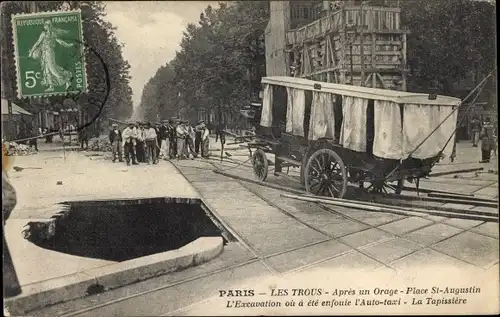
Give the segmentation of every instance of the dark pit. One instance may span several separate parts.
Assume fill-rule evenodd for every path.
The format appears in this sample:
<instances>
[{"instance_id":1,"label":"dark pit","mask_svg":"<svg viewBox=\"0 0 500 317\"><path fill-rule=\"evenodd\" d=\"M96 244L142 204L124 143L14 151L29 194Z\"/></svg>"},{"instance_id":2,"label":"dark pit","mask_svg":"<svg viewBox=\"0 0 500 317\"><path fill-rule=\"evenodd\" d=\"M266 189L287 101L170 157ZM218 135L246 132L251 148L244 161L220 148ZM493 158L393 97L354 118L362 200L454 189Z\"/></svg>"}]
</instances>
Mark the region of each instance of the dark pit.
<instances>
[{"instance_id":1,"label":"dark pit","mask_svg":"<svg viewBox=\"0 0 500 317\"><path fill-rule=\"evenodd\" d=\"M61 203L62 211L53 217L52 230L48 224L34 222L29 225L27 237L30 241L43 248L77 256L100 259L119 262L177 249L190 243L201 237L208 237L221 236L225 242L236 240L203 204L200 200L176 198L150 198L144 199L93 201L77 201Z\"/></svg>"}]
</instances>

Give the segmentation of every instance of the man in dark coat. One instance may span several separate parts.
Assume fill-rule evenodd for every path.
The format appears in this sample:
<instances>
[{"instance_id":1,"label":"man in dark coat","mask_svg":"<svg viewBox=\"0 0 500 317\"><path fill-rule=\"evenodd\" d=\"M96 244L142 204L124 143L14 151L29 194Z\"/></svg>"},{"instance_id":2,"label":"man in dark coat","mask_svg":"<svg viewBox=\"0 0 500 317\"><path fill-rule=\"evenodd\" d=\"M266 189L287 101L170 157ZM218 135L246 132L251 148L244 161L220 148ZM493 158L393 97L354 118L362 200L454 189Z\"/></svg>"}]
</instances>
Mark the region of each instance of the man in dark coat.
<instances>
[{"instance_id":1,"label":"man in dark coat","mask_svg":"<svg viewBox=\"0 0 500 317\"><path fill-rule=\"evenodd\" d=\"M123 162L122 153L122 131L119 130L117 124L113 124L111 130L109 134L109 138L112 149L113 157L112 161L115 162L118 155L119 162Z\"/></svg>"},{"instance_id":2,"label":"man in dark coat","mask_svg":"<svg viewBox=\"0 0 500 317\"><path fill-rule=\"evenodd\" d=\"M481 128L479 119L476 117L475 116L471 122L472 137L473 146L476 147L478 146L480 131L481 133Z\"/></svg>"},{"instance_id":3,"label":"man in dark coat","mask_svg":"<svg viewBox=\"0 0 500 317\"><path fill-rule=\"evenodd\" d=\"M196 155L199 155L201 142L202 140L202 134L204 125L204 121L202 120L203 121L199 121L195 128L195 151Z\"/></svg>"},{"instance_id":4,"label":"man in dark coat","mask_svg":"<svg viewBox=\"0 0 500 317\"><path fill-rule=\"evenodd\" d=\"M168 155L169 154L165 152L166 148L166 143L168 131L167 126L167 121L165 120L163 120L159 127L158 131L159 135L160 142L158 145L160 148L160 152L159 157L166 159Z\"/></svg>"},{"instance_id":5,"label":"man in dark coat","mask_svg":"<svg viewBox=\"0 0 500 317\"><path fill-rule=\"evenodd\" d=\"M86 127L84 127L80 129L79 134L79 139L81 146L82 151L84 148L84 143L85 145L85 149L88 149L89 146L88 145L89 137L88 132Z\"/></svg>"},{"instance_id":6,"label":"man in dark coat","mask_svg":"<svg viewBox=\"0 0 500 317\"><path fill-rule=\"evenodd\" d=\"M38 151L38 138L40 135L40 134L37 128L35 127L34 126L31 130L31 139L29 140L29 144L30 150L33 145L35 147L35 151L39 152Z\"/></svg>"},{"instance_id":7,"label":"man in dark coat","mask_svg":"<svg viewBox=\"0 0 500 317\"><path fill-rule=\"evenodd\" d=\"M156 154L156 158L158 158L160 157L161 143L161 137L160 132L161 134L161 129L162 123L157 121L155 129L157 137L157 145Z\"/></svg>"},{"instance_id":8,"label":"man in dark coat","mask_svg":"<svg viewBox=\"0 0 500 317\"><path fill-rule=\"evenodd\" d=\"M174 123L173 120L169 120L168 125L168 138L170 146L169 145L170 153L169 152L171 160L177 156L177 143L176 130L178 123L179 122Z\"/></svg>"},{"instance_id":9,"label":"man in dark coat","mask_svg":"<svg viewBox=\"0 0 500 317\"><path fill-rule=\"evenodd\" d=\"M490 162L491 152L494 148L496 145L494 131L494 126L490 123L490 118L486 118L480 136L481 142L481 146L482 158L480 162L481 163L486 163Z\"/></svg>"}]
</instances>

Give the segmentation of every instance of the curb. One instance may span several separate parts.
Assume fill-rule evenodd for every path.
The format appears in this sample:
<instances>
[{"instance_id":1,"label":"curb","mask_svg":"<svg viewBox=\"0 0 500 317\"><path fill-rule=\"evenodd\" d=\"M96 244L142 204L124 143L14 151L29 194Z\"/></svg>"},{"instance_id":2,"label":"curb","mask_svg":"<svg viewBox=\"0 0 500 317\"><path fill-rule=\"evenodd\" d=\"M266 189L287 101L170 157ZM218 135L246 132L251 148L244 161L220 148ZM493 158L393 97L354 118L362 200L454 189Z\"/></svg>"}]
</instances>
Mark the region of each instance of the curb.
<instances>
[{"instance_id":1,"label":"curb","mask_svg":"<svg viewBox=\"0 0 500 317\"><path fill-rule=\"evenodd\" d=\"M23 291L21 295L5 301L5 305L13 315L26 315L30 312L51 305L56 304L121 287L154 277L201 264L218 256L223 250L223 237L202 237L176 250L156 254L118 263L95 268L61 277L22 286ZM98 291L91 292L92 288Z\"/></svg>"}]
</instances>

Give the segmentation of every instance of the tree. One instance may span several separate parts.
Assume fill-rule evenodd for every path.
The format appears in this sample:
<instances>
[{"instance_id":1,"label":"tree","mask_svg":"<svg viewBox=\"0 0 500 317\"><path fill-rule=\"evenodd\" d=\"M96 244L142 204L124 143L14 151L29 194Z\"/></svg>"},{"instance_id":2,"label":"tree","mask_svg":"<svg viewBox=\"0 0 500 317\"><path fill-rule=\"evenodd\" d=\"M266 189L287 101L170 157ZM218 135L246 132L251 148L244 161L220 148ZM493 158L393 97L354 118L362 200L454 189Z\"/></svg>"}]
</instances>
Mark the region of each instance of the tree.
<instances>
[{"instance_id":1,"label":"tree","mask_svg":"<svg viewBox=\"0 0 500 317\"><path fill-rule=\"evenodd\" d=\"M411 69L410 86L412 90L427 90L431 88L437 88L440 93L452 95L457 94L457 85L459 81L474 77L475 85L494 68L495 60L495 5L484 1L458 0L439 1L427 0L407 1L402 2L403 23L411 32L408 37L408 63Z\"/></svg>"},{"instance_id":2,"label":"tree","mask_svg":"<svg viewBox=\"0 0 500 317\"><path fill-rule=\"evenodd\" d=\"M222 113L236 113L242 104L249 101L253 86L260 86L260 79L264 74L265 57L264 53L263 36L268 17L268 1L238 1L228 6L222 3L216 10L209 5L200 16L199 25L191 24L187 26L180 44L181 49L171 63L174 74L173 80L160 79L161 76L157 73L146 86L141 105L149 108L154 104L159 102L153 101L159 94L150 93L153 86L149 84L159 80L163 83L159 86L171 93L162 95L164 102L163 109L170 108L176 112L181 105L186 113L194 113L201 108L211 110L217 113L217 117L222 118ZM168 72L171 68L161 68L159 72ZM162 78L171 78L170 75ZM159 106L156 111L161 111Z\"/></svg>"}]
</instances>

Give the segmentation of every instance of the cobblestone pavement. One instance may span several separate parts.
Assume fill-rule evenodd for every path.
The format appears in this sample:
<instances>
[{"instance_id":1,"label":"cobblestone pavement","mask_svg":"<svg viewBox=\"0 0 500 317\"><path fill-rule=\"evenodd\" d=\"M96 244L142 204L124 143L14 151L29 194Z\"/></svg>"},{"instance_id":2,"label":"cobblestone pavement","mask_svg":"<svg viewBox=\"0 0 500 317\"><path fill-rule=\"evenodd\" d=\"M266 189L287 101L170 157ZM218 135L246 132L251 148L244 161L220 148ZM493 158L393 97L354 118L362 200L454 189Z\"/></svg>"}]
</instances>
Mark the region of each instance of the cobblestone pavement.
<instances>
[{"instance_id":1,"label":"cobblestone pavement","mask_svg":"<svg viewBox=\"0 0 500 317\"><path fill-rule=\"evenodd\" d=\"M246 150L236 150L236 145L227 145L226 149L233 161L220 162L220 152L214 151L212 158L166 162L162 161L159 165L143 165L128 167L82 152L66 152L66 161L60 152L43 151L36 155L16 158L14 165L25 167L38 166L41 170L11 171L12 181L19 194L19 203L7 224L6 237L23 285L24 273L32 277L36 273L46 278L64 273L63 266L76 270L101 263L87 263L80 258L67 256L43 262L49 256L48 252L26 242L20 236L20 226L30 219L51 217L51 211L45 207L58 202L74 199L116 198L177 196L182 197L201 197L206 205L238 236L239 242L228 244L220 257L204 265L145 281L105 293L50 307L36 314L51 315L80 310L76 315L88 314L105 316L118 315L161 315L171 313L214 295L217 290L237 285L246 280L270 276L279 276L318 269L339 270L343 268L356 268L372 272L382 269L399 272L425 266L448 266L480 272L498 268L499 240L498 223L429 216L418 217L366 211L297 201L282 197L280 191L228 178L211 171L216 167L243 177L253 177L248 163L240 164L248 159ZM287 185L287 181L270 175L268 182ZM62 181L64 185L56 185L57 181ZM60 264L53 270L54 263Z\"/></svg>"}]
</instances>

